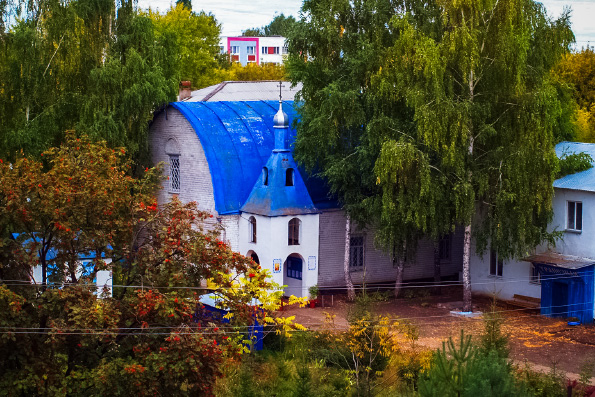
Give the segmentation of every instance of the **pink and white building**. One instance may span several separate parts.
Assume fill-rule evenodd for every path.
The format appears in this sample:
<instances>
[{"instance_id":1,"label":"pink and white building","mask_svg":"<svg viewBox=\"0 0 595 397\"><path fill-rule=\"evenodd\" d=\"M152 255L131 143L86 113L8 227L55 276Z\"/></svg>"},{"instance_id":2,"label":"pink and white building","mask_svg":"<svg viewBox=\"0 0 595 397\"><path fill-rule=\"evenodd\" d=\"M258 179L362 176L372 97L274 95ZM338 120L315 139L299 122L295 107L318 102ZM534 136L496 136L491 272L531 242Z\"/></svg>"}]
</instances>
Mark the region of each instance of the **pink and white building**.
<instances>
[{"instance_id":1,"label":"pink and white building","mask_svg":"<svg viewBox=\"0 0 595 397\"><path fill-rule=\"evenodd\" d=\"M236 37L222 37L220 41L220 52L229 54L231 62L238 62L245 66L250 63L254 63L258 65L262 65L268 63L281 65L288 54L286 43L286 38L281 36L261 37L256 37L238 36Z\"/></svg>"}]
</instances>

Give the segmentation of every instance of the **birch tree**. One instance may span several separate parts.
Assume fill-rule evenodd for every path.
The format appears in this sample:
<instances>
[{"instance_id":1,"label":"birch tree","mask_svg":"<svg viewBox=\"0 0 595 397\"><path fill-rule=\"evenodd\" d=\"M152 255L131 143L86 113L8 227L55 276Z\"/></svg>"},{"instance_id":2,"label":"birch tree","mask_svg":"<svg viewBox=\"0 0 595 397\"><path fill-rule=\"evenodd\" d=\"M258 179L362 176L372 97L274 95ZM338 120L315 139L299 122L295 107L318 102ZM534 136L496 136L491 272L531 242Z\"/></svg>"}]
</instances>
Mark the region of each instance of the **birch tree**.
<instances>
[{"instance_id":1,"label":"birch tree","mask_svg":"<svg viewBox=\"0 0 595 397\"><path fill-rule=\"evenodd\" d=\"M477 253L482 254L489 248L497 251L499 257L504 259L523 254L547 237L546 226L551 214L552 185L558 161L554 152L555 130L561 128L564 104L548 71L567 50L573 38L566 11L558 20L549 19L542 5L531 0L465 0L461 1L438 1L442 26L438 35L431 36L417 28L410 13L395 16L391 24L400 33L375 79L382 95L404 101L413 112L415 131L407 139L408 150L393 151L390 161L377 164L377 171L388 169L404 178L417 178L422 186L432 186L436 177L442 177L449 194L439 197L438 205L453 209L449 223L464 225L464 256L463 261L464 311L472 310L470 276L471 238L475 237ZM427 201L421 200L410 210L414 213L428 213L431 207ZM397 189L396 197L401 198L407 194L404 188L389 184L382 189ZM405 144L401 141L385 142L383 149ZM418 159L419 166L405 167L412 158Z\"/></svg>"},{"instance_id":2,"label":"birch tree","mask_svg":"<svg viewBox=\"0 0 595 397\"><path fill-rule=\"evenodd\" d=\"M388 23L395 14L410 11L413 23L426 34L433 35L440 23L437 7L431 2L397 0L353 1L325 0L321 1L305 1L302 8L303 18L289 38L290 52L287 68L291 81L304 83L299 97L304 101L299 110L298 138L295 147L297 159L310 171L319 173L337 196L351 221L361 226L372 225L378 230L375 243L391 255L397 272L395 283L395 296L399 295L406 257L413 257L419 239L427 229L435 211L427 216L420 214L406 214L408 206L418 198L420 193L433 202L429 195L436 195L427 182L423 187L419 178L399 181L409 184L408 200L395 201L397 191L391 185L399 176L386 167L376 164L383 149L386 154L384 162L390 163L391 148L382 146L385 141L395 142L403 137L415 134L413 114L402 99L382 97L371 82L382 66L388 50L398 37L398 30ZM418 161L411 159L410 166L415 167ZM347 261L345 279L349 280ZM346 232L346 253L349 242Z\"/></svg>"}]
</instances>

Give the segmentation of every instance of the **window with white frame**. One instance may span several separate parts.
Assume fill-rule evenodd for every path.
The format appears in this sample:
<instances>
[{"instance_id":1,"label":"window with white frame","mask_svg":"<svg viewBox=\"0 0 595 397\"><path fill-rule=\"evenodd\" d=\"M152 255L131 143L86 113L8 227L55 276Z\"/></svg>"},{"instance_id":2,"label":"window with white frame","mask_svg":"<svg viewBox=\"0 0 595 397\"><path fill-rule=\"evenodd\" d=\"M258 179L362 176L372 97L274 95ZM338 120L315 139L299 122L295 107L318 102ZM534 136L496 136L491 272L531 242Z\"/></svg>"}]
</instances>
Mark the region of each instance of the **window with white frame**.
<instances>
[{"instance_id":1,"label":"window with white frame","mask_svg":"<svg viewBox=\"0 0 595 397\"><path fill-rule=\"evenodd\" d=\"M179 193L181 188L180 177L180 162L179 155L169 155L169 166L170 164L169 171L169 191L173 193Z\"/></svg>"},{"instance_id":2,"label":"window with white frame","mask_svg":"<svg viewBox=\"0 0 595 397\"><path fill-rule=\"evenodd\" d=\"M288 46L286 45L282 47L282 54L288 54Z\"/></svg>"},{"instance_id":3,"label":"window with white frame","mask_svg":"<svg viewBox=\"0 0 595 397\"><path fill-rule=\"evenodd\" d=\"M583 209L582 202L574 201L567 201L567 230L574 231L582 231L582 215Z\"/></svg>"},{"instance_id":4,"label":"window with white frame","mask_svg":"<svg viewBox=\"0 0 595 397\"><path fill-rule=\"evenodd\" d=\"M239 54L240 52L240 47L238 46L230 46L230 54Z\"/></svg>"},{"instance_id":5,"label":"window with white frame","mask_svg":"<svg viewBox=\"0 0 595 397\"><path fill-rule=\"evenodd\" d=\"M254 55L255 53L255 47L253 46L247 46L246 48L248 56L249 55Z\"/></svg>"},{"instance_id":6,"label":"window with white frame","mask_svg":"<svg viewBox=\"0 0 595 397\"><path fill-rule=\"evenodd\" d=\"M365 240L363 235L352 235L350 238L350 260L349 262L350 270L353 271L363 270L364 266L364 261L365 249L364 240Z\"/></svg>"},{"instance_id":7,"label":"window with white frame","mask_svg":"<svg viewBox=\"0 0 595 397\"><path fill-rule=\"evenodd\" d=\"M534 265L536 264L531 263L530 268L530 282L535 284L539 284L541 283L540 276L540 272L539 274L538 267Z\"/></svg>"},{"instance_id":8,"label":"window with white frame","mask_svg":"<svg viewBox=\"0 0 595 397\"><path fill-rule=\"evenodd\" d=\"M257 229L256 220L254 216L249 217L249 240L252 244L257 242Z\"/></svg>"},{"instance_id":9,"label":"window with white frame","mask_svg":"<svg viewBox=\"0 0 595 397\"><path fill-rule=\"evenodd\" d=\"M497 251L491 248L490 253L490 274L491 276L502 277L503 273L503 261L498 255Z\"/></svg>"}]
</instances>

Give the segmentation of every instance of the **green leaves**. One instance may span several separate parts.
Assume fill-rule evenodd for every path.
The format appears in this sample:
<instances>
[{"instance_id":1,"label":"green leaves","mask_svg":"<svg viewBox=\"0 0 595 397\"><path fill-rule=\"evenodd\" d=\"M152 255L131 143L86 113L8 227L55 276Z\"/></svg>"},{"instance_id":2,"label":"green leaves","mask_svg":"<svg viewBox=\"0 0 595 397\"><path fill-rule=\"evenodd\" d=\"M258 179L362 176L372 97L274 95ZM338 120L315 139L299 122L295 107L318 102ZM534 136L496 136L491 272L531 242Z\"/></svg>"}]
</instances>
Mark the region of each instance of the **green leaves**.
<instances>
[{"instance_id":1,"label":"green leaves","mask_svg":"<svg viewBox=\"0 0 595 397\"><path fill-rule=\"evenodd\" d=\"M107 1L78 0L70 2L31 3L35 13L17 21L7 33L0 37L0 108L4 121L0 127L0 156L12 159L21 148L26 154L38 155L46 149L63 141L65 130L76 128L85 131L94 138L106 140L112 147L126 146L137 163L148 164L148 146L146 137L153 112L164 104L175 98L179 77L173 57L169 56L165 48L168 38L156 35L152 19L137 14L125 1L117 13L113 2Z\"/></svg>"}]
</instances>

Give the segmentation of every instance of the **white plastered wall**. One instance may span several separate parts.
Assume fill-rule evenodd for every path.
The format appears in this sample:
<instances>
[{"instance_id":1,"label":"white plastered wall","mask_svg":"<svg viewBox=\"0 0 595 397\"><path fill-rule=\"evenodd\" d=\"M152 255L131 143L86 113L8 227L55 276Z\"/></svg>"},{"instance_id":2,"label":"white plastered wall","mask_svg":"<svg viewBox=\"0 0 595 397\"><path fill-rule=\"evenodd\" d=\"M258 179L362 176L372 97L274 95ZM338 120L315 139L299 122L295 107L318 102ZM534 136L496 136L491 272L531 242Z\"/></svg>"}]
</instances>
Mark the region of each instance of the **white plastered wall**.
<instances>
[{"instance_id":1,"label":"white plastered wall","mask_svg":"<svg viewBox=\"0 0 595 397\"><path fill-rule=\"evenodd\" d=\"M595 258L595 245L592 239L595 228L595 193L564 189L556 189L552 204L554 215L552 221L548 227L548 231L562 231L562 238L556 242L555 247L549 247L545 244L536 247L534 251L527 252L527 255L544 252L550 249L561 254ZM474 242L472 240L471 255L471 279L473 291L496 296L501 299L512 299L514 294L541 298L541 285L530 280L531 271L531 263L514 258L504 262L502 277L490 276L490 257L489 252L484 253L483 258L476 254ZM579 201L583 203L583 229L581 233L565 231L567 222L567 201Z\"/></svg>"},{"instance_id":2,"label":"white plastered wall","mask_svg":"<svg viewBox=\"0 0 595 397\"><path fill-rule=\"evenodd\" d=\"M285 295L308 296L308 288L318 284L318 260L319 244L318 236L319 224L319 214L288 216L267 217L243 212L239 219L239 252L245 256L252 251L258 255L261 267L270 271L274 282L280 285L289 285L285 290ZM284 277L286 270L284 266L287 258L290 254L299 254L303 260L302 281ZM299 245L288 245L288 223L292 218L297 218L301 221ZM250 230L249 219L252 215L256 218L257 236L255 243L250 242ZM274 272L274 260L281 260L280 272ZM315 269L309 269L309 264L315 263Z\"/></svg>"}]
</instances>

